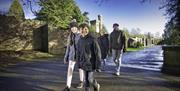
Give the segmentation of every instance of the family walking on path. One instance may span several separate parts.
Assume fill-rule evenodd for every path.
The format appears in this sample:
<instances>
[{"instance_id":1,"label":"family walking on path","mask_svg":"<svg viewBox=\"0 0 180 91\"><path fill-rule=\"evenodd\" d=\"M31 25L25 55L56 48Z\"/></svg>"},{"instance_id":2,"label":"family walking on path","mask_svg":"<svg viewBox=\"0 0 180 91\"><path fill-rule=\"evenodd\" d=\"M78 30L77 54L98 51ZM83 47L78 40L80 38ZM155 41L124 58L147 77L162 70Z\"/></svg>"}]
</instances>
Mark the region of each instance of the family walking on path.
<instances>
[{"instance_id":1,"label":"family walking on path","mask_svg":"<svg viewBox=\"0 0 180 91\"><path fill-rule=\"evenodd\" d=\"M120 70L122 55L123 51L125 47L125 35L120 29L119 31L119 26L117 23L113 24L113 31L110 35L110 37L103 31L101 31L98 38L97 38L91 34L89 29L90 29L88 24L84 23L80 24L79 28L78 25L76 21L74 19L73 22L70 23L70 27L69 29L70 31L69 36L67 42L67 47L66 52L64 58L64 63L67 63L68 61L67 79L66 86L64 90L65 91L70 91L71 83L73 75L73 71L75 66L75 64L77 64L79 69L79 76L80 82L77 88L83 88L84 86L84 91L90 91L90 87L93 86L94 90L95 91L100 91L100 85L94 77L94 72L101 72L101 69L104 70L105 66L106 59L108 54L112 54L112 59L116 65L115 69L116 69L115 75L119 76L120 74ZM103 64L102 66L101 68L101 64Z\"/></svg>"},{"instance_id":2,"label":"family walking on path","mask_svg":"<svg viewBox=\"0 0 180 91\"><path fill-rule=\"evenodd\" d=\"M180 91L180 77L178 77L170 75L162 74L160 71L162 66L160 64L164 63L163 62L162 50L161 46L152 46L139 51L134 52L130 52L123 54L123 57L120 76L117 76L110 73L114 73L116 72L115 67L115 65L113 61L109 61L109 58L106 62L105 71L100 73L95 73L94 71L94 76L100 85L100 91ZM57 58L53 59L41 59L40 61L34 60L36 61L26 63L22 62L5 68L0 68L0 91L62 91L65 89L66 85L66 77L68 78L66 74L67 72L67 64L63 64L61 59ZM77 69L70 73L73 73L73 77L70 81L72 80L72 85L70 89L69 87L69 91L84 91L85 85L85 81L83 81L84 87L83 85L83 89L76 89L76 86L79 85L80 80L79 79L79 70ZM77 65L78 67L78 60L75 60ZM90 91L93 91L93 89L91 86L92 90Z\"/></svg>"}]
</instances>

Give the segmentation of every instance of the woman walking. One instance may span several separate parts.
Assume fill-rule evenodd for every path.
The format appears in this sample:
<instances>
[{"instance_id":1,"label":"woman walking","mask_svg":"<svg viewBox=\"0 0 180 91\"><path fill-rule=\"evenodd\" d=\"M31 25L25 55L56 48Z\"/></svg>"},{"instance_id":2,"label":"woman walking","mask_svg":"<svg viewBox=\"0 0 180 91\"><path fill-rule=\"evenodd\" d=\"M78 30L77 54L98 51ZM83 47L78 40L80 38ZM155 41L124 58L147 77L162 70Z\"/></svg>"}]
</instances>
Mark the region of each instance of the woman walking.
<instances>
[{"instance_id":1,"label":"woman walking","mask_svg":"<svg viewBox=\"0 0 180 91\"><path fill-rule=\"evenodd\" d=\"M106 32L102 30L100 33L100 36L98 37L98 41L101 51L101 59L100 64L99 62L100 67L97 71L97 72L101 72L101 70L99 69L105 70L106 60L109 49L109 35L106 33L104 33ZM103 62L102 68L101 66L101 62Z\"/></svg>"},{"instance_id":2,"label":"woman walking","mask_svg":"<svg viewBox=\"0 0 180 91\"><path fill-rule=\"evenodd\" d=\"M64 58L64 63L68 63L66 62L70 63L68 64L67 77L67 81L65 89L62 91L70 91L71 84L72 78L74 67L76 63L77 60L76 59L77 51L76 53L77 49L77 43L80 37L80 35L78 33L78 24L76 22L72 22L71 24L70 22L70 32L67 42L67 47L66 52ZM76 87L78 88L82 88L83 86L84 74L82 73L84 73L82 69L79 68L79 72L80 82L78 86Z\"/></svg>"}]
</instances>

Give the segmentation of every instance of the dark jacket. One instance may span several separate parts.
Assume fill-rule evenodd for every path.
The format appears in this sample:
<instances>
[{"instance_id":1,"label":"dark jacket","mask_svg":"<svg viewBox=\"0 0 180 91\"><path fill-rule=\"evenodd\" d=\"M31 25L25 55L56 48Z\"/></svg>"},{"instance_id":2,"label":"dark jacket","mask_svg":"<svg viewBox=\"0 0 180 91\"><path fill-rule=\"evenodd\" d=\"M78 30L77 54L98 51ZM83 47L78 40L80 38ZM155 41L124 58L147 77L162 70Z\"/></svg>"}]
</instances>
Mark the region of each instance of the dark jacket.
<instances>
[{"instance_id":1,"label":"dark jacket","mask_svg":"<svg viewBox=\"0 0 180 91\"><path fill-rule=\"evenodd\" d=\"M104 34L103 36L98 37L98 41L101 51L101 59L105 59L108 53L109 49L109 35L108 34Z\"/></svg>"},{"instance_id":2,"label":"dark jacket","mask_svg":"<svg viewBox=\"0 0 180 91\"><path fill-rule=\"evenodd\" d=\"M117 50L121 50L125 47L126 41L126 37L123 31L118 29L114 29L112 33L110 35L110 48L113 49Z\"/></svg>"},{"instance_id":3,"label":"dark jacket","mask_svg":"<svg viewBox=\"0 0 180 91\"><path fill-rule=\"evenodd\" d=\"M72 61L77 61L75 60L76 58L75 59L76 55L77 46L76 46L80 37L80 35L78 34L74 34L72 39L73 39L74 42L71 46L70 43L67 43L66 54L65 52L64 60L67 61L71 60ZM69 42L70 40L70 36L69 36L67 41Z\"/></svg>"},{"instance_id":4,"label":"dark jacket","mask_svg":"<svg viewBox=\"0 0 180 91\"><path fill-rule=\"evenodd\" d=\"M81 68L86 71L92 71L99 68L99 64L98 63L100 62L101 58L101 54L99 46L97 41L96 38L93 37L89 34L84 37L81 37L78 42L77 47L78 45L77 56L78 64L79 68Z\"/></svg>"}]
</instances>

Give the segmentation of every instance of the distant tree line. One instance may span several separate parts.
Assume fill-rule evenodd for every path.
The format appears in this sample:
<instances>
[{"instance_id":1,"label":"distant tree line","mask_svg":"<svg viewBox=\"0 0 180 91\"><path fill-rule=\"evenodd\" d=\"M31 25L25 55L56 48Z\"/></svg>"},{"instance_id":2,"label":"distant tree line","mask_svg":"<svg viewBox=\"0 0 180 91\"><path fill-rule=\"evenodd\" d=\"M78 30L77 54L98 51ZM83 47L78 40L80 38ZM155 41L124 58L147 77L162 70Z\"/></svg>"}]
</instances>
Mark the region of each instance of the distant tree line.
<instances>
[{"instance_id":1,"label":"distant tree line","mask_svg":"<svg viewBox=\"0 0 180 91\"><path fill-rule=\"evenodd\" d=\"M160 7L160 9L164 9L166 10L166 14L164 15L166 15L168 19L168 23L167 21L165 28L163 36L162 34L164 40L161 42L163 43L171 45L180 45L180 0L161 0L159 1L163 4ZM100 5L104 2L108 2L108 0L95 0L98 5ZM139 0L141 4L142 3L148 2L150 3L154 1L152 0Z\"/></svg>"}]
</instances>

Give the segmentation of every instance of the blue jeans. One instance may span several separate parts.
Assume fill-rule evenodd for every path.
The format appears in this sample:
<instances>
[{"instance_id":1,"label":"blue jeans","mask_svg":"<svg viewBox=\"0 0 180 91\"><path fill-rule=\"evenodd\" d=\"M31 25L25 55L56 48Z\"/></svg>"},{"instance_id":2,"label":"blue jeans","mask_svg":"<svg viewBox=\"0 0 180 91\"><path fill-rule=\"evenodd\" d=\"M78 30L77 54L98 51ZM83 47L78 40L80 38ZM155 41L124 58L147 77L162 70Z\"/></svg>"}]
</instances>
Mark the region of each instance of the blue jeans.
<instances>
[{"instance_id":1,"label":"blue jeans","mask_svg":"<svg viewBox=\"0 0 180 91\"><path fill-rule=\"evenodd\" d=\"M116 66L115 65L116 71L116 72L120 72L120 69L122 57L123 49L122 50L118 50L112 49L112 59L114 62Z\"/></svg>"}]
</instances>

